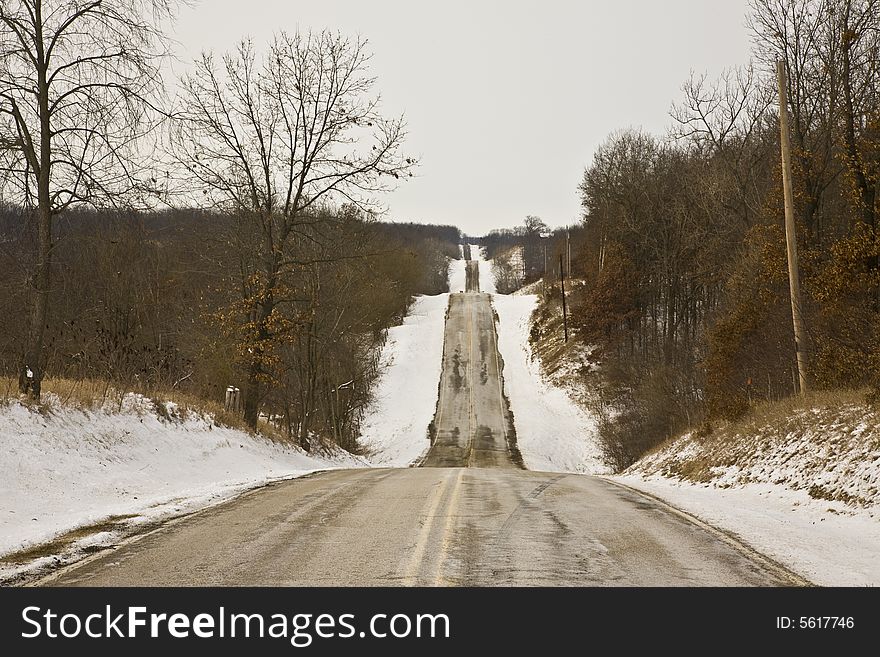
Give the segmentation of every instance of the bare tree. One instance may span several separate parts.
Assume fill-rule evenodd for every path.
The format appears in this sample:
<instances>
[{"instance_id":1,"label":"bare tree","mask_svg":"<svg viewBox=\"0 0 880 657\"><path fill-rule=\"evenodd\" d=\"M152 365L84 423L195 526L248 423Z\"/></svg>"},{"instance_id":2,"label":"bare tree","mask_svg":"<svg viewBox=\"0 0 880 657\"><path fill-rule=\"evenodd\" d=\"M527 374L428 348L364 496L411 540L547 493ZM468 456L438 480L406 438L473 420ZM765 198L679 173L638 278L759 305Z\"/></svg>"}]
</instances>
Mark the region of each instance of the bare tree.
<instances>
[{"instance_id":1,"label":"bare tree","mask_svg":"<svg viewBox=\"0 0 880 657\"><path fill-rule=\"evenodd\" d=\"M176 0L0 0L0 141L8 146L0 152L1 183L10 198L30 209L36 227L37 248L31 276L32 306L27 344L20 372L20 392L39 400L43 373L43 343L49 315L53 243L53 217L73 204L117 204L137 189L136 142L149 127L150 107L161 84L158 66L166 48L160 24L173 12Z\"/></svg>"},{"instance_id":2,"label":"bare tree","mask_svg":"<svg viewBox=\"0 0 880 657\"><path fill-rule=\"evenodd\" d=\"M753 36L756 57L767 71L767 84L772 85L777 60L782 60L786 65L794 163L805 197L800 215L810 234L815 238L821 231L820 221L824 194L841 171L835 157L834 138L834 123L839 94L836 65L832 64L839 56L835 43L826 38L830 23L829 0L751 0L751 11L748 20Z\"/></svg>"},{"instance_id":3,"label":"bare tree","mask_svg":"<svg viewBox=\"0 0 880 657\"><path fill-rule=\"evenodd\" d=\"M227 316L239 335L240 354L246 363L245 420L255 427L260 404L277 363L278 342L296 330L295 323L281 312L293 287L284 281L310 263L298 255L297 244L316 235L305 227L313 223L322 204L342 200L370 210L376 193L392 188L401 177L410 175L416 161L400 153L406 130L403 118L385 119L379 111L379 98L372 95L374 80L368 73L370 59L365 39L353 40L331 32L279 34L261 57L248 40L219 61L205 53L182 83L182 117L175 131L175 155L185 172L185 193L198 192L205 205L238 215L240 228L233 238L239 252L238 299Z\"/></svg>"},{"instance_id":4,"label":"bare tree","mask_svg":"<svg viewBox=\"0 0 880 657\"><path fill-rule=\"evenodd\" d=\"M770 105L771 99L757 87L755 72L752 66L725 70L718 80L710 81L705 74L691 76L682 86L684 100L674 105L671 114L678 125L673 132L673 137L693 140L705 155L717 150L723 151L732 140L739 141L741 132L751 136L756 128L762 115Z\"/></svg>"},{"instance_id":5,"label":"bare tree","mask_svg":"<svg viewBox=\"0 0 880 657\"><path fill-rule=\"evenodd\" d=\"M876 234L877 174L871 153L876 149L878 116L878 62L880 58L880 2L876 0L752 0L753 10L750 23L754 32L758 55L770 69L776 59L784 60L787 69L796 173L806 192L806 202L802 212L805 223L814 235L818 232L819 209L828 187L844 174L842 182L849 187L847 201L871 235Z\"/></svg>"},{"instance_id":6,"label":"bare tree","mask_svg":"<svg viewBox=\"0 0 880 657\"><path fill-rule=\"evenodd\" d=\"M762 84L751 65L747 67L724 71L718 80L710 81L705 74L699 76L692 74L682 87L684 99L673 105L671 115L676 123L672 132L673 138L685 141L701 156L707 158L706 183L718 190L706 201L719 204L720 208L733 214L745 230L751 226L755 216L759 214L763 200L759 190L758 180L766 175L766 163L768 156L764 131L768 118L768 109L772 102L771 87Z\"/></svg>"},{"instance_id":7,"label":"bare tree","mask_svg":"<svg viewBox=\"0 0 880 657\"><path fill-rule=\"evenodd\" d=\"M877 171L870 152L877 148L877 123L880 118L880 83L878 79L880 64L880 0L829 0L828 12L833 18L830 22L831 41L840 52L839 72L842 100L839 114L841 126L844 158L853 188L853 197L863 222L875 237L877 229ZM876 257L871 267L878 267Z\"/></svg>"}]
</instances>

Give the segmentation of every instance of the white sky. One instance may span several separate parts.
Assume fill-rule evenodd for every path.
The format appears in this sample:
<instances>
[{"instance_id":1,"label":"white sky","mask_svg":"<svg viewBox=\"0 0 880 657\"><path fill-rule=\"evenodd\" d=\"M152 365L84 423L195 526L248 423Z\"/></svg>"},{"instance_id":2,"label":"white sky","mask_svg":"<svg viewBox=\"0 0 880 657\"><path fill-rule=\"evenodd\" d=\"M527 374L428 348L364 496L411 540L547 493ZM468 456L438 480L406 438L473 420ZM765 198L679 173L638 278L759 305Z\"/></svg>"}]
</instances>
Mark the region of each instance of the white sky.
<instances>
[{"instance_id":1,"label":"white sky","mask_svg":"<svg viewBox=\"0 0 880 657\"><path fill-rule=\"evenodd\" d=\"M527 213L539 215L552 227L576 222L579 217L578 183L597 146L614 130L634 126L661 134L669 124L668 112L690 70L718 74L723 68L748 63L750 42L744 23L748 0L545 0L541 2L466 0L428 2L413 0L203 0L194 7L182 11L175 29L182 59L190 59L203 50L225 51L246 35L266 44L274 32L329 28L368 38L374 55L372 66L386 115L405 113L409 127L407 151L422 158L417 178L409 180L383 201L389 208L387 219L453 224L476 236L494 228L519 224Z\"/></svg>"}]
</instances>

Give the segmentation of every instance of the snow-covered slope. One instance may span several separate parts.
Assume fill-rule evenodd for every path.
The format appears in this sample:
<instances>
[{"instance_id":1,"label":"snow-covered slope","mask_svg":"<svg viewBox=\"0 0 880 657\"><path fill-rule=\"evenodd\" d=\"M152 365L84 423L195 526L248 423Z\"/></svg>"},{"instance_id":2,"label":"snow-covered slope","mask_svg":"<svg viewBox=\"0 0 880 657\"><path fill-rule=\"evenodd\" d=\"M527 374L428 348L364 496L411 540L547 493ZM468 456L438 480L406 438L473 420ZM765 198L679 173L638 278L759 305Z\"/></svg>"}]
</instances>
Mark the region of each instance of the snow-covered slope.
<instances>
[{"instance_id":1,"label":"snow-covered slope","mask_svg":"<svg viewBox=\"0 0 880 657\"><path fill-rule=\"evenodd\" d=\"M402 325L391 328L381 357L383 370L376 387L373 401L362 424L361 443L367 451L370 462L376 466L405 467L419 460L430 446L427 431L435 412L441 371L446 309L449 301L449 294L417 297ZM465 270L466 260L458 259L449 262L449 284L451 293L464 292L466 280ZM481 286L488 285L494 292L494 279L488 262L481 260L480 271ZM472 258L482 253L478 246L471 245Z\"/></svg>"},{"instance_id":2,"label":"snow-covered slope","mask_svg":"<svg viewBox=\"0 0 880 657\"><path fill-rule=\"evenodd\" d=\"M745 484L726 489L657 476L648 478L637 475L627 475L613 479L654 495L674 506L688 512L717 527L732 533L754 548L802 575L815 584L826 586L880 586L880 510L873 508L854 509L843 503L812 499L806 491L795 491L775 484Z\"/></svg>"},{"instance_id":3,"label":"snow-covered slope","mask_svg":"<svg viewBox=\"0 0 880 657\"><path fill-rule=\"evenodd\" d=\"M796 570L818 585L880 585L880 423L876 414L862 405L836 403L777 415L770 421L750 422L736 427L720 429L705 438L689 434L670 442L633 465L618 480L651 493L719 527L735 533L757 549Z\"/></svg>"},{"instance_id":4,"label":"snow-covered slope","mask_svg":"<svg viewBox=\"0 0 880 657\"><path fill-rule=\"evenodd\" d=\"M528 340L530 317L537 303L537 295L495 295L492 300L498 315L498 345L504 364L503 376L505 393L509 400L517 435L517 443L527 468L534 470L591 473L606 472L595 436L596 427L595 420L560 388L555 386L542 376L539 362L533 358Z\"/></svg>"},{"instance_id":5,"label":"snow-covered slope","mask_svg":"<svg viewBox=\"0 0 880 657\"><path fill-rule=\"evenodd\" d=\"M592 418L562 390L543 378L538 363L532 359L528 343L529 319L537 301L534 295L494 295L495 288L491 262L484 260L480 246L471 245L471 256L480 262L480 282L482 291L492 290L494 308L498 314L498 343L504 365L503 375L505 391L513 413L518 445L527 467L536 470L595 473L605 471L595 439L595 424ZM381 466L406 466L418 460L428 448L427 429L436 408L436 399L442 361L443 337L448 294L432 297L419 297L403 325L391 329L382 356L385 369L379 381L374 402L363 425L361 442L368 450L371 463ZM461 263L462 285L453 284L451 289L463 289L463 261L452 261L451 273L459 271L455 263Z\"/></svg>"},{"instance_id":6,"label":"snow-covered slope","mask_svg":"<svg viewBox=\"0 0 880 657\"><path fill-rule=\"evenodd\" d=\"M846 404L802 409L762 425L719 429L703 438L689 433L644 457L628 470L628 474L647 476L657 475L711 485L718 488L730 488L752 483L780 485L795 491L803 491L814 499L841 501L855 507L880 506L880 418L863 405Z\"/></svg>"},{"instance_id":7,"label":"snow-covered slope","mask_svg":"<svg viewBox=\"0 0 880 657\"><path fill-rule=\"evenodd\" d=\"M233 429L214 425L210 419L189 413L183 418L171 403L166 405L169 419L160 418L153 401L131 393L125 397L121 408L87 410L65 407L40 413L14 401L0 407L0 552L5 555L48 540L75 529L122 517L126 526L141 524L220 502L242 491L276 479L293 477L322 469L363 465L359 459L346 455L316 456ZM9 567L0 568L0 580Z\"/></svg>"},{"instance_id":8,"label":"snow-covered slope","mask_svg":"<svg viewBox=\"0 0 880 657\"><path fill-rule=\"evenodd\" d=\"M407 466L418 459L430 446L427 430L435 412L442 362L443 339L449 294L423 296L416 299L402 325L389 330L388 339L381 355L383 368L375 392L373 402L362 425L361 444L368 450L370 462L378 466Z\"/></svg>"},{"instance_id":9,"label":"snow-covered slope","mask_svg":"<svg viewBox=\"0 0 880 657\"><path fill-rule=\"evenodd\" d=\"M456 260L450 260L448 272L449 282L449 291L452 293L464 292L466 287L466 261L461 258Z\"/></svg>"}]
</instances>

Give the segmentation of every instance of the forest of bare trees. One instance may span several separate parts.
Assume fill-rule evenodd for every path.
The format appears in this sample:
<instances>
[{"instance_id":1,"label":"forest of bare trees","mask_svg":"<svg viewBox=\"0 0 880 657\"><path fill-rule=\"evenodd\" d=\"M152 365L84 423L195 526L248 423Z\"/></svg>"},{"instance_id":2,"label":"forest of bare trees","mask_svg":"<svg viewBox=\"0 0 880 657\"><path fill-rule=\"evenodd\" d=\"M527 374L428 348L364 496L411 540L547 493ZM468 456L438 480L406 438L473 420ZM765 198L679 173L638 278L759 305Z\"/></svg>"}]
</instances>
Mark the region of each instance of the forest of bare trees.
<instances>
[{"instance_id":1,"label":"forest of bare trees","mask_svg":"<svg viewBox=\"0 0 880 657\"><path fill-rule=\"evenodd\" d=\"M686 428L740 416L756 401L778 399L798 392L787 273L775 69L781 59L788 73L795 206L813 387L876 387L880 381L880 288L877 185L880 180L880 4L875 0L753 0L747 21L753 37L753 63L715 78L692 74L671 112L675 128L662 138L631 129L611 135L596 153L579 186L585 218L575 237L574 274L587 280L570 298L578 340L592 346L603 373L600 395L603 435L613 461L623 467L648 448ZM557 232L554 249L562 248Z\"/></svg>"},{"instance_id":2,"label":"forest of bare trees","mask_svg":"<svg viewBox=\"0 0 880 657\"><path fill-rule=\"evenodd\" d=\"M559 280L558 262L573 253L567 275L584 282L569 291L575 343L587 347L602 374L579 383L594 394L603 439L610 461L623 468L652 446L692 426L707 431L715 420L740 418L755 403L780 399L799 393L787 269L776 68L781 60L787 75L795 205L812 387L866 389L873 400L880 385L880 245L877 240L878 186L880 175L880 4L875 0L752 0L747 20L753 43L753 61L714 78L692 73L670 111L674 128L659 137L634 128L611 134L596 152L578 187L584 212L581 225L549 231L538 218L529 216L519 228L494 231L482 239L490 254L506 262L518 249L525 284L545 276L542 250L547 248L547 283ZM559 301L559 286L547 285L544 320Z\"/></svg>"},{"instance_id":3,"label":"forest of bare trees","mask_svg":"<svg viewBox=\"0 0 880 657\"><path fill-rule=\"evenodd\" d=\"M238 228L238 217L199 210L152 212L118 212L71 209L58 215L50 312L43 363L48 376L86 384L99 380L117 391L135 391L150 395L183 394L222 403L226 386L233 385L245 390L249 353L243 357L239 325L228 311L240 299L238 254L228 239ZM361 409L368 400L376 372L375 359L387 328L400 322L413 295L447 290L447 258L457 254L457 228L368 221L351 208L314 218L315 241L301 251L315 261L287 282L287 295L279 306L285 321L291 321L290 333L273 337L271 368L260 404L262 414L279 416L282 430L296 440L309 440L303 429L353 450ZM20 208L6 207L0 214L0 270L3 282L0 303L4 330L0 338L0 363L3 375L13 375L27 339L28 324L11 321L28 302L27 270L36 242Z\"/></svg>"},{"instance_id":4,"label":"forest of bare trees","mask_svg":"<svg viewBox=\"0 0 880 657\"><path fill-rule=\"evenodd\" d=\"M162 84L159 70L167 40L160 27L163 20L173 15L174 0L127 0L79 2L61 2L57 0L4 0L0 5L0 170L3 198L32 210L37 243L29 282L32 294L18 321L28 322L27 345L21 355L18 371L20 391L39 401L43 371L45 331L50 319L54 220L60 212L78 205L97 206L139 201L143 191L138 175L140 142L158 123L156 106L161 100Z\"/></svg>"},{"instance_id":5,"label":"forest of bare trees","mask_svg":"<svg viewBox=\"0 0 880 657\"><path fill-rule=\"evenodd\" d=\"M412 176L418 161L405 151L406 122L383 113L366 41L333 32L280 32L266 45L244 40L223 53L204 53L177 82L177 96L169 98L162 75L170 44L165 32L180 4L174 0L0 0L0 314L0 369L28 397L39 402L44 377L95 379L123 389L182 390L220 401L227 384L242 387L244 421L255 428L261 413L279 417L288 436L306 446L314 434L353 448L385 329L400 320L413 295L445 290L447 257L457 257L457 228L376 222L381 195ZM596 395L608 455L621 467L676 431L742 415L758 399L774 400L798 393L786 261L776 80L777 61L787 72L794 189L811 377L814 388L876 388L880 382L880 251L877 236L880 146L880 0L752 0L747 20L753 43L752 62L714 78L692 73L670 111L674 128L660 137L631 129L615 133L598 149L579 186L584 221L567 229L551 231L539 217L529 215L518 229L492 231L480 241L498 261L500 292L557 275L560 255L577 280L570 296L574 342L588 346L602 374Z\"/></svg>"},{"instance_id":6,"label":"forest of bare trees","mask_svg":"<svg viewBox=\"0 0 880 657\"><path fill-rule=\"evenodd\" d=\"M40 402L43 379L98 380L110 387L147 393L178 391L222 402L227 385L241 387L245 423L256 429L259 416L272 416L289 437L307 448L314 436L354 450L359 419L376 376L376 356L387 328L400 321L414 294L445 291L448 257L457 257L458 230L454 227L380 223L375 219L381 195L412 175L418 162L404 151L405 119L382 114L366 41L329 31L279 33L266 45L245 40L225 53L204 53L178 82L176 98L169 97L162 75L169 48L166 32L180 4L172 0L0 0L0 313L0 374L17 380L20 393Z\"/></svg>"}]
</instances>

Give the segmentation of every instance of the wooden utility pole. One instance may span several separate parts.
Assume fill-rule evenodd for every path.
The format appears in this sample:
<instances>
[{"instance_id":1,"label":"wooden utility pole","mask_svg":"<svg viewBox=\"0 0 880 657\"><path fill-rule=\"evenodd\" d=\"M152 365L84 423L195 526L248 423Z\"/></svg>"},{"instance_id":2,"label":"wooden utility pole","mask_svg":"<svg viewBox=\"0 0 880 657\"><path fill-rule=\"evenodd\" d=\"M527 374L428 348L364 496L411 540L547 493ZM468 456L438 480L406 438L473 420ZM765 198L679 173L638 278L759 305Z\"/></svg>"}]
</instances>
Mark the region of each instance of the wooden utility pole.
<instances>
[{"instance_id":1,"label":"wooden utility pole","mask_svg":"<svg viewBox=\"0 0 880 657\"><path fill-rule=\"evenodd\" d=\"M564 338L566 344L568 340L567 317L567 308L564 281L565 283L565 271L563 265L563 256L561 253L559 257L561 288L562 300L563 316Z\"/></svg>"},{"instance_id":2,"label":"wooden utility pole","mask_svg":"<svg viewBox=\"0 0 880 657\"><path fill-rule=\"evenodd\" d=\"M777 75L779 102L779 115L785 214L785 228L792 314L800 395L805 394L808 388L808 364L807 337L803 315L803 305L800 287L796 227L794 214L789 129L786 73L784 62L780 59L777 63Z\"/></svg>"},{"instance_id":3,"label":"wooden utility pole","mask_svg":"<svg viewBox=\"0 0 880 657\"><path fill-rule=\"evenodd\" d=\"M542 237L543 246L544 268L544 272L542 280L542 289L545 300L547 294L546 290L547 274L547 255L546 238Z\"/></svg>"}]
</instances>

